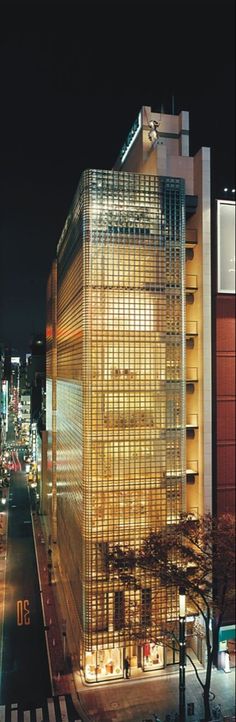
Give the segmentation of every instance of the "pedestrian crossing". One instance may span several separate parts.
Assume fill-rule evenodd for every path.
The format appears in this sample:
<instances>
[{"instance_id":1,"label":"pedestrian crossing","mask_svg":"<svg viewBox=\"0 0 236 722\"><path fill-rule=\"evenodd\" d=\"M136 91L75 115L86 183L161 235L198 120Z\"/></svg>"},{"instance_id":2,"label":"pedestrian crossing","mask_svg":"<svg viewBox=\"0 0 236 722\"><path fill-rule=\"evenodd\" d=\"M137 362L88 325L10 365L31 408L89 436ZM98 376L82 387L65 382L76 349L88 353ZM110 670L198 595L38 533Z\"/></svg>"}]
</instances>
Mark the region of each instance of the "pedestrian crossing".
<instances>
[{"instance_id":1,"label":"pedestrian crossing","mask_svg":"<svg viewBox=\"0 0 236 722\"><path fill-rule=\"evenodd\" d=\"M42 703L42 706L34 707L30 706L26 709L19 703L0 705L0 722L83 722L83 721L74 708L70 695L59 695L61 696L49 698Z\"/></svg>"}]
</instances>

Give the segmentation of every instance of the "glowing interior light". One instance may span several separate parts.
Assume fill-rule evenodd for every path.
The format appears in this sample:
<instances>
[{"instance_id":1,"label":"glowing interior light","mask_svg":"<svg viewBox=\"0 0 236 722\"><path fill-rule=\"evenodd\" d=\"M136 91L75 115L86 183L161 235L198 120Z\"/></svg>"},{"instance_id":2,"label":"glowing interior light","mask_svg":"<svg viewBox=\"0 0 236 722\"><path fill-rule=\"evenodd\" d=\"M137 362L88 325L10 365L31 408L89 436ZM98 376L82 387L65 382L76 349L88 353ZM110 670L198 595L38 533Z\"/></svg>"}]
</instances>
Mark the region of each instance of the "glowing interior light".
<instances>
[{"instance_id":1,"label":"glowing interior light","mask_svg":"<svg viewBox=\"0 0 236 722\"><path fill-rule=\"evenodd\" d=\"M179 595L179 613L180 617L184 617L186 612L186 599L185 590L181 589L180 588Z\"/></svg>"}]
</instances>

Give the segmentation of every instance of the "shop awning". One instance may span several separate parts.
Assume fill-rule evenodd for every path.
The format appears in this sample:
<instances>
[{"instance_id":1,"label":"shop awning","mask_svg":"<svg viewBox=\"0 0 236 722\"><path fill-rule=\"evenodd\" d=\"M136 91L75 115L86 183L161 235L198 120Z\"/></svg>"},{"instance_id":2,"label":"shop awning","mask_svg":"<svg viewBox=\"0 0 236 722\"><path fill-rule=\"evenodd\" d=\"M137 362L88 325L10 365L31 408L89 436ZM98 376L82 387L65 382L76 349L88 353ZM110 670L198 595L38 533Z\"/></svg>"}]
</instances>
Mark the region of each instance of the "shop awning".
<instances>
[{"instance_id":1,"label":"shop awning","mask_svg":"<svg viewBox=\"0 0 236 722\"><path fill-rule=\"evenodd\" d=\"M219 642L236 638L236 630L235 625L227 625L229 626L222 627L220 628L219 637Z\"/></svg>"}]
</instances>

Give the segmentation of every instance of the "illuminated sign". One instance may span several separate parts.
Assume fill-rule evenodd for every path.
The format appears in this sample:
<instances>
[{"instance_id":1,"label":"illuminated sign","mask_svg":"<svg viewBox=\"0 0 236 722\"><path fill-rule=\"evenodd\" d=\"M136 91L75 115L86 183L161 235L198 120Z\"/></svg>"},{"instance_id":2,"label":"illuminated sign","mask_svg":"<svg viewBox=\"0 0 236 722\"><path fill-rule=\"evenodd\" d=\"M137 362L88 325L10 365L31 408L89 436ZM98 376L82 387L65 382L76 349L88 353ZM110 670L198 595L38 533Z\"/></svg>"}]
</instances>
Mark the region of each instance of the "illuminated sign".
<instances>
[{"instance_id":1,"label":"illuminated sign","mask_svg":"<svg viewBox=\"0 0 236 722\"><path fill-rule=\"evenodd\" d=\"M226 200L217 200L217 244L218 256L217 263L218 285L217 287L218 293L235 293L235 202Z\"/></svg>"},{"instance_id":2,"label":"illuminated sign","mask_svg":"<svg viewBox=\"0 0 236 722\"><path fill-rule=\"evenodd\" d=\"M141 127L141 113L139 113L138 117L135 121L133 125L130 130L126 140L121 150L120 155L120 159L122 163L123 163L127 155L137 136Z\"/></svg>"},{"instance_id":3,"label":"illuminated sign","mask_svg":"<svg viewBox=\"0 0 236 722\"><path fill-rule=\"evenodd\" d=\"M11 359L11 363L14 364L20 365L20 357L16 356L12 356Z\"/></svg>"},{"instance_id":4,"label":"illuminated sign","mask_svg":"<svg viewBox=\"0 0 236 722\"><path fill-rule=\"evenodd\" d=\"M8 385L8 381L5 381L5 379L2 383L2 412L4 415L6 414L7 406Z\"/></svg>"},{"instance_id":5,"label":"illuminated sign","mask_svg":"<svg viewBox=\"0 0 236 722\"><path fill-rule=\"evenodd\" d=\"M8 382L7 380L3 380L2 385L1 404L3 417L5 418L5 422L6 432L8 431Z\"/></svg>"},{"instance_id":6,"label":"illuminated sign","mask_svg":"<svg viewBox=\"0 0 236 722\"><path fill-rule=\"evenodd\" d=\"M32 456L33 462L35 462L37 457L37 424L34 422L33 422L31 427L32 443Z\"/></svg>"}]
</instances>

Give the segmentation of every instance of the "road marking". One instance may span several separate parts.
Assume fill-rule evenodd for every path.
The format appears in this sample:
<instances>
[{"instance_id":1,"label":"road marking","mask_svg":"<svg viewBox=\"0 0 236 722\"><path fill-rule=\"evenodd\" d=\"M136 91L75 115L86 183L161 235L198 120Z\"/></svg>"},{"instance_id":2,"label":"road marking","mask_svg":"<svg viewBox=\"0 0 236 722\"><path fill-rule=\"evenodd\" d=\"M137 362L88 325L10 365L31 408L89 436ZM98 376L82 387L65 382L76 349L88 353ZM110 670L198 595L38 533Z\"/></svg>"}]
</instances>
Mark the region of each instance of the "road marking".
<instances>
[{"instance_id":1,"label":"road marking","mask_svg":"<svg viewBox=\"0 0 236 722\"><path fill-rule=\"evenodd\" d=\"M27 626L31 624L29 606L29 600L24 599L26 600L17 600L16 608L17 618L17 626L21 626L25 625Z\"/></svg>"},{"instance_id":2,"label":"road marking","mask_svg":"<svg viewBox=\"0 0 236 722\"><path fill-rule=\"evenodd\" d=\"M67 710L65 698L64 696L59 696L59 703L61 712L62 722L69 722L67 712Z\"/></svg>"},{"instance_id":3,"label":"road marking","mask_svg":"<svg viewBox=\"0 0 236 722\"><path fill-rule=\"evenodd\" d=\"M49 698L47 702L48 706L49 718L49 722L56 722L55 710L54 703L53 699Z\"/></svg>"}]
</instances>

